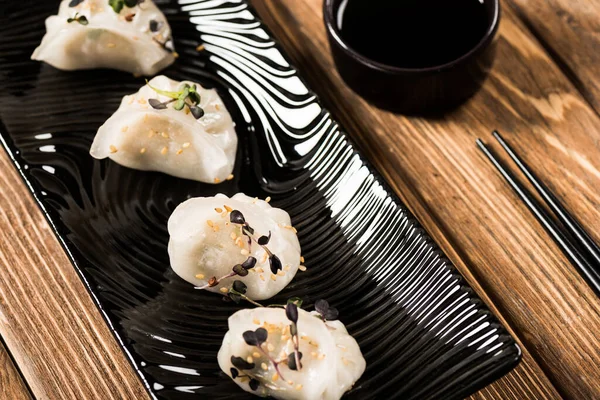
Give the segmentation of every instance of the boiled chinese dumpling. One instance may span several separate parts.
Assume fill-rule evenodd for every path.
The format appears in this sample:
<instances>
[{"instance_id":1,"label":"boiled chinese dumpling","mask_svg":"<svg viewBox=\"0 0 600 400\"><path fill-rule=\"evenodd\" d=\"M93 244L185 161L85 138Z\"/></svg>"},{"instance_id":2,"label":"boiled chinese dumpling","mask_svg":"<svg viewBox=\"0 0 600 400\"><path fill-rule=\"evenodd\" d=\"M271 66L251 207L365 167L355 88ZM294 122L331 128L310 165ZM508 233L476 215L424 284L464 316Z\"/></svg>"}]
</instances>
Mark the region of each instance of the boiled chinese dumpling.
<instances>
[{"instance_id":1,"label":"boiled chinese dumpling","mask_svg":"<svg viewBox=\"0 0 600 400\"><path fill-rule=\"evenodd\" d=\"M279 292L293 279L300 265L300 247L295 230L290 224L290 218L286 211L270 206L267 201L259 200L239 193L230 198L222 194L211 197L201 197L189 199L178 206L169 219L168 226L170 237L168 248L171 266L180 277L197 286L214 292L227 294L235 281L243 282L243 290L248 298L258 300L270 298ZM234 274L234 267L239 273Z\"/></svg>"},{"instance_id":2,"label":"boiled chinese dumpling","mask_svg":"<svg viewBox=\"0 0 600 400\"><path fill-rule=\"evenodd\" d=\"M226 334L218 354L219 367L243 389L262 397L271 396L277 399L310 400L338 400L358 380L365 370L366 362L355 339L349 335L343 323L339 321L323 320L318 312L308 312L298 308L293 311L288 303L287 308L259 308L241 310L232 315L228 320L229 330Z\"/></svg>"},{"instance_id":3,"label":"boiled chinese dumpling","mask_svg":"<svg viewBox=\"0 0 600 400\"><path fill-rule=\"evenodd\" d=\"M68 70L103 68L116 69L142 75L153 75L174 62L175 56L171 36L171 29L164 15L151 0L62 0L57 14L46 18L46 34L32 55L32 59L46 62L59 69Z\"/></svg>"},{"instance_id":4,"label":"boiled chinese dumpling","mask_svg":"<svg viewBox=\"0 0 600 400\"><path fill-rule=\"evenodd\" d=\"M186 81L182 82L175 81L163 76L157 76L135 94L124 97L119 108L99 129L90 150L90 154L97 159L109 158L124 166L140 170L160 171L175 176L210 183L218 183L230 178L234 165L237 146L237 137L231 117L216 91L204 89L198 84Z\"/></svg>"}]
</instances>

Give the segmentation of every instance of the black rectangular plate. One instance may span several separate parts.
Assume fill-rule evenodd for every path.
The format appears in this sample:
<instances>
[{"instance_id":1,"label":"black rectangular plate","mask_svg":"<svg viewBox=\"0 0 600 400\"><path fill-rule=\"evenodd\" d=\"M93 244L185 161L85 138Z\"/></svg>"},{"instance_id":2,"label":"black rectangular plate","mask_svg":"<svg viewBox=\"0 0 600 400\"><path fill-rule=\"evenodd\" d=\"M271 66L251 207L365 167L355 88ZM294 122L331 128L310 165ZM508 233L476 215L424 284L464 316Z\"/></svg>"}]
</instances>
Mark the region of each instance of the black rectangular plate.
<instances>
[{"instance_id":1,"label":"black rectangular plate","mask_svg":"<svg viewBox=\"0 0 600 400\"><path fill-rule=\"evenodd\" d=\"M125 168L110 161L94 161L87 152L98 128L117 108L122 96L136 92L145 82L126 73L105 70L65 72L29 59L44 34L44 19L57 11L58 1L0 0L0 129L4 145L65 248L74 265L150 393L159 399L239 399L249 397L220 371L215 357L227 327L227 317L240 308L211 293L199 292L175 275L168 265L166 221L175 207L189 197L243 192L254 197L272 196L274 205L289 211L299 236L308 271L299 274L272 302L279 303L291 296L302 296L310 306L315 299L326 298L340 310L341 319L360 345L368 364L365 373L345 399L390 399L462 398L509 372L520 360L520 349L466 283L375 170L363 158L305 84L245 0L203 0L157 1L171 23L180 59L163 73L174 79L195 81L218 90L235 120L239 143L234 180L214 186ZM204 52L195 51L199 44L205 44Z\"/></svg>"}]
</instances>

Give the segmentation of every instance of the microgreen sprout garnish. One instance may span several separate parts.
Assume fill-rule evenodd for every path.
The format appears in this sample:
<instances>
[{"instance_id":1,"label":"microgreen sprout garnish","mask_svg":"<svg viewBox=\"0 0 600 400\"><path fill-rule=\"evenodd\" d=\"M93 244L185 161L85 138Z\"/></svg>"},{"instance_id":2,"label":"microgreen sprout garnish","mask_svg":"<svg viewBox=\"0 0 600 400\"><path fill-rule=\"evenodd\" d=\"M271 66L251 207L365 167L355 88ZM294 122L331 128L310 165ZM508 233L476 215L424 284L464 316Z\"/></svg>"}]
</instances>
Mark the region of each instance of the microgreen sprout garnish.
<instances>
[{"instance_id":1,"label":"microgreen sprout garnish","mask_svg":"<svg viewBox=\"0 0 600 400\"><path fill-rule=\"evenodd\" d=\"M69 7L75 7L84 2L86 0L71 0L69 4Z\"/></svg>"},{"instance_id":2,"label":"microgreen sprout garnish","mask_svg":"<svg viewBox=\"0 0 600 400\"><path fill-rule=\"evenodd\" d=\"M242 234L248 237L248 245L250 248L253 240L264 249L263 250L267 253L271 272L276 275L278 271L283 269L282 263L278 257L270 251L267 245L271 238L271 232L266 236L262 235L257 240L254 235L255 231L248 223L242 213L238 210L232 210L230 214L230 222L241 226Z\"/></svg>"},{"instance_id":3,"label":"microgreen sprout garnish","mask_svg":"<svg viewBox=\"0 0 600 400\"><path fill-rule=\"evenodd\" d=\"M256 264L256 260L253 256L249 256L244 263L235 265L230 273L219 278L214 277L214 276L209 279L207 284L196 288L202 290L210 287L214 287L218 285L222 280L238 275L243 277L248 275L248 270L252 269Z\"/></svg>"},{"instance_id":4,"label":"microgreen sprout garnish","mask_svg":"<svg viewBox=\"0 0 600 400\"><path fill-rule=\"evenodd\" d=\"M321 299L315 302L315 309L320 315L323 321L332 320L336 320L339 314L337 309L335 307L331 307L326 300Z\"/></svg>"},{"instance_id":5,"label":"microgreen sprout garnish","mask_svg":"<svg viewBox=\"0 0 600 400\"><path fill-rule=\"evenodd\" d=\"M243 333L243 339L249 346L253 346L259 349L261 353L267 357L277 373L282 379L285 379L281 373L279 366L282 362L287 363L287 358L283 360L275 360L263 346L269 336L267 330L261 327L256 329L255 331L248 330Z\"/></svg>"},{"instance_id":6,"label":"microgreen sprout garnish","mask_svg":"<svg viewBox=\"0 0 600 400\"><path fill-rule=\"evenodd\" d=\"M83 15L79 15L79 13L75 13L75 14L72 18L68 18L67 21L67 23L71 23L71 22L75 21L82 25L88 25L88 19Z\"/></svg>"},{"instance_id":7,"label":"microgreen sprout garnish","mask_svg":"<svg viewBox=\"0 0 600 400\"><path fill-rule=\"evenodd\" d=\"M258 388L260 383L259 382L257 379L252 378L249 382L249 387L254 391L256 391Z\"/></svg>"},{"instance_id":8,"label":"microgreen sprout garnish","mask_svg":"<svg viewBox=\"0 0 600 400\"><path fill-rule=\"evenodd\" d=\"M274 307L284 307L286 317L290 322L289 333L288 340L292 340L294 350L289 354L285 355L286 352L282 352L281 359L277 360L270 353L276 351L272 344L266 344L269 337L269 331L262 327L252 330L244 331L242 335L243 339L247 345L257 348L263 356L265 356L273 367L276 373L273 377L273 382L279 378L286 380L281 373L281 365L286 365L290 370L297 371L301 371L303 354L299 351L300 344L298 327L299 313L299 309L304 301L298 297L289 298L286 305L271 305ZM245 359L241 357L232 356L231 361L234 367L230 369L231 375L233 379L246 377L250 379L250 386L252 390L257 390L260 384L258 380L251 370L255 369L257 365L254 361L259 354L253 354L255 358L249 357ZM318 300L314 305L320 316L318 317L324 321L337 319L338 315L337 309L330 306L326 300ZM268 368L263 364L261 368L267 371ZM284 350L288 346L284 342L283 346ZM281 331L285 336L285 328ZM239 371L246 371L244 375ZM240 217L237 213L235 217ZM267 382L267 387L270 387Z\"/></svg>"},{"instance_id":9,"label":"microgreen sprout garnish","mask_svg":"<svg viewBox=\"0 0 600 400\"><path fill-rule=\"evenodd\" d=\"M250 378L249 385L253 391L258 389L259 385L259 381L254 378L248 374L241 375L240 370L244 371L245 370L250 370L255 368L255 364L247 362L246 360L240 357L231 356L231 362L235 368L230 368L230 372L233 379L246 377Z\"/></svg>"},{"instance_id":10,"label":"microgreen sprout garnish","mask_svg":"<svg viewBox=\"0 0 600 400\"><path fill-rule=\"evenodd\" d=\"M262 307L261 304L247 297L245 294L247 290L247 286L240 280L233 281L233 283L227 294L228 298L235 302L238 305L241 300L245 300L258 307Z\"/></svg>"},{"instance_id":11,"label":"microgreen sprout garnish","mask_svg":"<svg viewBox=\"0 0 600 400\"><path fill-rule=\"evenodd\" d=\"M191 86L185 82L177 92L162 90L154 87L146 80L147 85L157 93L170 98L170 99L164 102L161 102L157 99L149 99L148 102L154 109L161 110L166 109L168 104L175 103L172 108L179 111L182 110L187 106L191 112L195 119L200 119L204 114L204 110L197 105L200 103L201 98L197 90L197 86L195 84Z\"/></svg>"},{"instance_id":12,"label":"microgreen sprout garnish","mask_svg":"<svg viewBox=\"0 0 600 400\"><path fill-rule=\"evenodd\" d=\"M288 299L287 304L295 304L298 308L302 308L301 307L303 303L303 300L299 297L293 297Z\"/></svg>"},{"instance_id":13,"label":"microgreen sprout garnish","mask_svg":"<svg viewBox=\"0 0 600 400\"><path fill-rule=\"evenodd\" d=\"M247 362L248 361L241 357L231 356L231 361L234 366L235 367L239 370L245 370L254 369L256 364Z\"/></svg>"},{"instance_id":14,"label":"microgreen sprout garnish","mask_svg":"<svg viewBox=\"0 0 600 400\"><path fill-rule=\"evenodd\" d=\"M301 298L297 297L291 297L293 298L289 298L286 304L270 304L266 306L269 308L283 308L285 309L287 305L292 303L296 305L300 309L304 301Z\"/></svg>"},{"instance_id":15,"label":"microgreen sprout garnish","mask_svg":"<svg viewBox=\"0 0 600 400\"><path fill-rule=\"evenodd\" d=\"M109 0L108 3L115 13L119 14L124 7L132 8L138 5L139 4L144 2L144 0Z\"/></svg>"},{"instance_id":16,"label":"microgreen sprout garnish","mask_svg":"<svg viewBox=\"0 0 600 400\"><path fill-rule=\"evenodd\" d=\"M156 99L153 98L148 100L149 103L153 108L158 110L167 109L167 104L169 103L165 103L161 102L157 99ZM170 102L174 101L176 100L173 100Z\"/></svg>"},{"instance_id":17,"label":"microgreen sprout garnish","mask_svg":"<svg viewBox=\"0 0 600 400\"><path fill-rule=\"evenodd\" d=\"M258 238L257 243L262 246L266 246L269 242L271 237L271 233L270 230L268 236L264 236L264 235Z\"/></svg>"},{"instance_id":18,"label":"microgreen sprout garnish","mask_svg":"<svg viewBox=\"0 0 600 400\"><path fill-rule=\"evenodd\" d=\"M248 345L258 347L260 348L264 342L268 339L268 333L266 329L262 328L258 328L254 331L244 331L243 336L244 340Z\"/></svg>"},{"instance_id":19,"label":"microgreen sprout garnish","mask_svg":"<svg viewBox=\"0 0 600 400\"><path fill-rule=\"evenodd\" d=\"M288 355L287 364L288 364L288 368L292 370L299 370L303 367L302 366L299 360L303 359L302 358L302 353L298 351L294 351L294 352ZM300 368L297 367L300 366Z\"/></svg>"},{"instance_id":20,"label":"microgreen sprout garnish","mask_svg":"<svg viewBox=\"0 0 600 400\"><path fill-rule=\"evenodd\" d=\"M233 210L230 214L230 220L232 223L239 224L246 224L245 218L241 212L237 210Z\"/></svg>"},{"instance_id":21,"label":"microgreen sprout garnish","mask_svg":"<svg viewBox=\"0 0 600 400\"><path fill-rule=\"evenodd\" d=\"M297 305L293 302L288 302L285 308L286 317L291 321L290 332L294 346L294 353L288 356L288 367L292 370L301 370L302 366L301 362L302 354L299 350L299 341L297 325L298 319L298 309Z\"/></svg>"}]
</instances>

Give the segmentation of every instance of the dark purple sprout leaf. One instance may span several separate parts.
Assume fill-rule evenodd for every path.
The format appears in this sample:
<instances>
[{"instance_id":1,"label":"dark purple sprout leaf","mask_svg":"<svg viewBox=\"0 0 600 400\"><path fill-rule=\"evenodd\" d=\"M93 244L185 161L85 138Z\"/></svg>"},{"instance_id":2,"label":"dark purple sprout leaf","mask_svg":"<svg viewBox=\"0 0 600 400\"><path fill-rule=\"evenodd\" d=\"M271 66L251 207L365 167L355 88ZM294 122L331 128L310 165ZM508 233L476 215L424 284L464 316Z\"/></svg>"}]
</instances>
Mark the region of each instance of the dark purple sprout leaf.
<instances>
[{"instance_id":1,"label":"dark purple sprout leaf","mask_svg":"<svg viewBox=\"0 0 600 400\"><path fill-rule=\"evenodd\" d=\"M230 220L232 223L239 224L243 224L245 223L245 219L243 215L240 211L236 210L232 210L230 214Z\"/></svg>"},{"instance_id":2,"label":"dark purple sprout leaf","mask_svg":"<svg viewBox=\"0 0 600 400\"><path fill-rule=\"evenodd\" d=\"M248 270L244 268L241 264L238 264L233 267L233 272L242 277L244 277L248 275L249 274Z\"/></svg>"},{"instance_id":3,"label":"dark purple sprout leaf","mask_svg":"<svg viewBox=\"0 0 600 400\"><path fill-rule=\"evenodd\" d=\"M166 109L167 109L167 106L163 103L161 102L157 99L149 99L148 101L152 108L159 110Z\"/></svg>"},{"instance_id":4,"label":"dark purple sprout leaf","mask_svg":"<svg viewBox=\"0 0 600 400\"><path fill-rule=\"evenodd\" d=\"M231 368L230 370L232 378L235 379L238 377L239 373L239 371L235 368Z\"/></svg>"},{"instance_id":5,"label":"dark purple sprout leaf","mask_svg":"<svg viewBox=\"0 0 600 400\"><path fill-rule=\"evenodd\" d=\"M247 236L250 236L254 234L254 229L250 226L246 224L242 228L243 234Z\"/></svg>"},{"instance_id":6,"label":"dark purple sprout leaf","mask_svg":"<svg viewBox=\"0 0 600 400\"><path fill-rule=\"evenodd\" d=\"M258 328L255 332L257 340L258 340L259 344L260 344L264 343L267 339L268 337L268 333L266 329L262 328Z\"/></svg>"},{"instance_id":7,"label":"dark purple sprout leaf","mask_svg":"<svg viewBox=\"0 0 600 400\"><path fill-rule=\"evenodd\" d=\"M228 296L223 296L222 299L224 302L228 303L232 301L233 300L231 292L230 294L229 292ZM234 295L238 297L237 301L234 300L236 303L240 303L238 302L241 301L241 297L238 295Z\"/></svg>"},{"instance_id":8,"label":"dark purple sprout leaf","mask_svg":"<svg viewBox=\"0 0 600 400\"><path fill-rule=\"evenodd\" d=\"M243 334L243 338L246 343L251 346L258 346L258 342L256 337L256 333L253 331L245 331Z\"/></svg>"},{"instance_id":9,"label":"dark purple sprout leaf","mask_svg":"<svg viewBox=\"0 0 600 400\"><path fill-rule=\"evenodd\" d=\"M203 109L199 107L195 106L192 106L191 105L190 110L195 119L199 119L203 117L205 113Z\"/></svg>"},{"instance_id":10,"label":"dark purple sprout leaf","mask_svg":"<svg viewBox=\"0 0 600 400\"><path fill-rule=\"evenodd\" d=\"M246 293L247 287L242 281L237 280L233 282L232 289L239 293L244 294Z\"/></svg>"},{"instance_id":11,"label":"dark purple sprout leaf","mask_svg":"<svg viewBox=\"0 0 600 400\"><path fill-rule=\"evenodd\" d=\"M326 300L322 299L315 301L315 310L320 314L322 314L326 312L329 308L329 304Z\"/></svg>"},{"instance_id":12,"label":"dark purple sprout leaf","mask_svg":"<svg viewBox=\"0 0 600 400\"><path fill-rule=\"evenodd\" d=\"M339 314L338 310L334 307L330 307L328 311L324 316L325 319L328 320L334 320L338 319Z\"/></svg>"},{"instance_id":13,"label":"dark purple sprout leaf","mask_svg":"<svg viewBox=\"0 0 600 400\"><path fill-rule=\"evenodd\" d=\"M290 303L286 305L285 310L286 316L289 320L295 324L297 323L298 319L298 310L297 306L293 303Z\"/></svg>"},{"instance_id":14,"label":"dark purple sprout leaf","mask_svg":"<svg viewBox=\"0 0 600 400\"><path fill-rule=\"evenodd\" d=\"M288 355L288 361L287 359L288 368L291 370L296 370L298 369L296 363L296 361L295 352L292 352L292 353ZM298 352L298 359L301 360L302 358L302 352Z\"/></svg>"},{"instance_id":15,"label":"dark purple sprout leaf","mask_svg":"<svg viewBox=\"0 0 600 400\"><path fill-rule=\"evenodd\" d=\"M231 362L237 369L242 370L247 370L252 369L256 366L255 365L254 363L248 363L245 359L241 357L231 356Z\"/></svg>"},{"instance_id":16,"label":"dark purple sprout leaf","mask_svg":"<svg viewBox=\"0 0 600 400\"><path fill-rule=\"evenodd\" d=\"M258 389L259 385L259 381L255 379L251 379L249 382L249 385L252 390L255 391Z\"/></svg>"},{"instance_id":17,"label":"dark purple sprout leaf","mask_svg":"<svg viewBox=\"0 0 600 400\"><path fill-rule=\"evenodd\" d=\"M280 260L276 255L272 254L269 258L270 269L273 274L277 274L278 270L282 270L282 264Z\"/></svg>"},{"instance_id":18,"label":"dark purple sprout leaf","mask_svg":"<svg viewBox=\"0 0 600 400\"><path fill-rule=\"evenodd\" d=\"M257 261L255 257L251 256L249 256L243 264L242 262L242 267L247 270L251 269L255 267Z\"/></svg>"},{"instance_id":19,"label":"dark purple sprout leaf","mask_svg":"<svg viewBox=\"0 0 600 400\"><path fill-rule=\"evenodd\" d=\"M333 320L337 319L339 314L338 310L334 307L331 307L327 301L322 299L318 300L315 304L315 308L318 313L326 320Z\"/></svg>"},{"instance_id":20,"label":"dark purple sprout leaf","mask_svg":"<svg viewBox=\"0 0 600 400\"><path fill-rule=\"evenodd\" d=\"M255 331L246 331L242 334L245 341L248 345L255 346L259 346L267 340L268 334L267 330L263 328L259 328Z\"/></svg>"},{"instance_id":21,"label":"dark purple sprout leaf","mask_svg":"<svg viewBox=\"0 0 600 400\"><path fill-rule=\"evenodd\" d=\"M227 300L232 301L238 304L240 303L242 299L241 295L234 293L228 293L228 295L223 297L225 299L229 299Z\"/></svg>"},{"instance_id":22,"label":"dark purple sprout leaf","mask_svg":"<svg viewBox=\"0 0 600 400\"><path fill-rule=\"evenodd\" d=\"M71 0L70 4L69 2L69 7L75 7L85 1L86 0Z\"/></svg>"},{"instance_id":23,"label":"dark purple sprout leaf","mask_svg":"<svg viewBox=\"0 0 600 400\"><path fill-rule=\"evenodd\" d=\"M264 235L260 237L259 238L257 241L259 245L263 246L268 244L270 240L271 236L271 232L270 230L268 236L264 236Z\"/></svg>"}]
</instances>

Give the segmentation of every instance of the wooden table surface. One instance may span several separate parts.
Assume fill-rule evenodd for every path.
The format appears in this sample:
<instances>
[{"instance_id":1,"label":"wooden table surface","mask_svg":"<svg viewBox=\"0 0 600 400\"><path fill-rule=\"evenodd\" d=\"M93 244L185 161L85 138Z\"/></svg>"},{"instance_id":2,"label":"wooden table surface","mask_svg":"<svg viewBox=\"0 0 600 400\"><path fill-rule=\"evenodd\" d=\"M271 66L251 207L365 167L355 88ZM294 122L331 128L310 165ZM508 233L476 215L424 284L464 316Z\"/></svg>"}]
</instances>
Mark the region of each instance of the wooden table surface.
<instances>
[{"instance_id":1,"label":"wooden table surface","mask_svg":"<svg viewBox=\"0 0 600 400\"><path fill-rule=\"evenodd\" d=\"M442 119L407 118L378 110L364 102L343 84L332 63L321 18L322 0L253 0L254 5L311 86L438 243L477 292L511 332L523 349L523 362L508 375L474 395L473 399L600 399L600 302L528 211L474 146L475 138L482 137L494 146L488 132L498 128L600 243L600 0L504 0L495 68L481 91L460 109ZM63 399L140 399L149 398L22 181L4 151L0 151L0 334L7 349L0 344L0 399Z\"/></svg>"}]
</instances>

